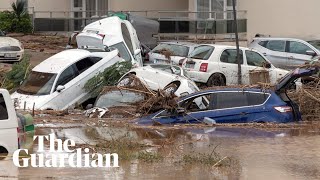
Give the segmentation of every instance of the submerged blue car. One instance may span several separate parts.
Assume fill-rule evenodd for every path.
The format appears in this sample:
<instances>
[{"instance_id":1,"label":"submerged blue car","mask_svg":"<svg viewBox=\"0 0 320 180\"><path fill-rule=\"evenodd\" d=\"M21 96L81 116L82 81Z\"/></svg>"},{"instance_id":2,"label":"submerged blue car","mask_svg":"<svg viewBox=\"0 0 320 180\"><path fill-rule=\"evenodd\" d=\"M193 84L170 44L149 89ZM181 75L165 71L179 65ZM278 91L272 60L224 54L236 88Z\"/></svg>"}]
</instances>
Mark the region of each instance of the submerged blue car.
<instances>
[{"instance_id":1,"label":"submerged blue car","mask_svg":"<svg viewBox=\"0 0 320 180\"><path fill-rule=\"evenodd\" d=\"M189 95L179 100L179 106L175 111L166 110L162 110L154 114L142 118L138 120L138 124L149 124L156 123L165 124L188 123L201 123L204 121L208 121L216 123L236 123L267 122L284 123L297 121L301 120L301 114L297 105L287 96L286 91L298 78L311 75L319 71L317 68L304 68L290 72L279 82L274 91L270 90L252 89L232 89L210 90L200 92Z\"/></svg>"}]
</instances>

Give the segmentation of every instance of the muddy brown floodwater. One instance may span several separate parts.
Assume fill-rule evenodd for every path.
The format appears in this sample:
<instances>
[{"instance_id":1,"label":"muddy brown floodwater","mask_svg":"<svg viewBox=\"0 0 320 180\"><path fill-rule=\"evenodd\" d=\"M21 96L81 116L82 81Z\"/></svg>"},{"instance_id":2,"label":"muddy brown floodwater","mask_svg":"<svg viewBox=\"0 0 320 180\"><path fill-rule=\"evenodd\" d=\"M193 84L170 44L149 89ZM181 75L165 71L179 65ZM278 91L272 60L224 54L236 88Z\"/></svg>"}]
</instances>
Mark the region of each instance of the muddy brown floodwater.
<instances>
[{"instance_id":1,"label":"muddy brown floodwater","mask_svg":"<svg viewBox=\"0 0 320 180\"><path fill-rule=\"evenodd\" d=\"M38 126L36 134L45 135L54 132L58 138L70 138L76 141L77 144L87 143L92 144L97 143L96 139L103 139L107 140L118 139L125 137L133 141L142 142L150 145L145 151L153 151L162 154L164 158L162 161L149 163L138 159L128 160L120 160L120 167L112 169L100 168L15 168L10 160L0 161L0 177L6 179L102 179L209 179L260 179L264 180L290 179L313 180L320 179L320 132L319 125L295 125L291 127L281 128L229 127L220 126L218 127L186 127L182 128L170 127L166 128L162 127L158 128L116 127L94 127L78 124L51 125L46 126ZM183 164L179 163L179 157L184 154L210 153L216 146L216 152L223 157L231 157L235 162L228 167L215 167L192 162ZM164 142L171 145L163 146Z\"/></svg>"}]
</instances>

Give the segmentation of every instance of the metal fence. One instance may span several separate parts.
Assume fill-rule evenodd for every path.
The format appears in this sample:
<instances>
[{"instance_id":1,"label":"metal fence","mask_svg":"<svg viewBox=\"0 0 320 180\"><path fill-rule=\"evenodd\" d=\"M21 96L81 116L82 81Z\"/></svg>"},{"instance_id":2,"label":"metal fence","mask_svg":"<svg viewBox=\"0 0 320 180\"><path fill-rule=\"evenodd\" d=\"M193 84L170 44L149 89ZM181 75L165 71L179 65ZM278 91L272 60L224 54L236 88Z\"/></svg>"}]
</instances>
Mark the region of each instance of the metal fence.
<instances>
[{"instance_id":1,"label":"metal fence","mask_svg":"<svg viewBox=\"0 0 320 180\"><path fill-rule=\"evenodd\" d=\"M158 11L151 10L147 11L124 11L122 12L142 16L156 20L160 23L159 37L165 37L178 39L185 38L197 38L202 37L207 39L210 38L233 38L234 29L233 12L231 11L215 11L201 12L179 11ZM90 23L106 17L115 11L35 11L32 7L27 10L31 16L35 32L52 31L64 31L62 32L78 31ZM245 35L247 31L247 11L237 11L238 22L238 30L241 35Z\"/></svg>"}]
</instances>

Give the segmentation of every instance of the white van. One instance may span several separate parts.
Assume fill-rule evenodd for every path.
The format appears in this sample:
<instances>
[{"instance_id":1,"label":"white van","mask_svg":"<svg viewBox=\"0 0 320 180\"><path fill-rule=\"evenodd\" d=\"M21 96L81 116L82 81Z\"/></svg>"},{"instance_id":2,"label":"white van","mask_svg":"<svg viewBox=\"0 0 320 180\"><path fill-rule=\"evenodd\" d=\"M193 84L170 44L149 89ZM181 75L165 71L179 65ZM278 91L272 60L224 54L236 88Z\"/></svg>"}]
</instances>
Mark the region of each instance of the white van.
<instances>
[{"instance_id":1,"label":"white van","mask_svg":"<svg viewBox=\"0 0 320 180\"><path fill-rule=\"evenodd\" d=\"M77 41L78 48L83 48L89 44L97 47L97 44L100 44L101 40L101 36L103 39L103 45L111 48L115 48L119 50L120 57L128 61L131 61L134 66L143 66L140 44L136 31L130 22L126 20L122 20L118 17L114 16L115 17L110 17L99 20L90 24L85 27L81 33L76 37Z\"/></svg>"},{"instance_id":2,"label":"white van","mask_svg":"<svg viewBox=\"0 0 320 180\"><path fill-rule=\"evenodd\" d=\"M4 89L0 89L0 155L0 159L3 159L3 156L10 155L12 155L14 151L18 149L19 147L18 122L15 110L11 99L8 91Z\"/></svg>"},{"instance_id":3,"label":"white van","mask_svg":"<svg viewBox=\"0 0 320 180\"><path fill-rule=\"evenodd\" d=\"M27 109L31 110L34 109L45 110L49 109L56 110L64 110L70 107L73 107L77 104L81 104L92 97L83 88L87 81L99 73L104 71L106 68L111 66L117 62L124 61L118 55L118 50L114 50L110 52L90 52L89 50L81 49L72 49L63 51L49 58L33 68L28 77L22 84L16 92L11 95L12 99L16 102L17 109Z\"/></svg>"}]
</instances>

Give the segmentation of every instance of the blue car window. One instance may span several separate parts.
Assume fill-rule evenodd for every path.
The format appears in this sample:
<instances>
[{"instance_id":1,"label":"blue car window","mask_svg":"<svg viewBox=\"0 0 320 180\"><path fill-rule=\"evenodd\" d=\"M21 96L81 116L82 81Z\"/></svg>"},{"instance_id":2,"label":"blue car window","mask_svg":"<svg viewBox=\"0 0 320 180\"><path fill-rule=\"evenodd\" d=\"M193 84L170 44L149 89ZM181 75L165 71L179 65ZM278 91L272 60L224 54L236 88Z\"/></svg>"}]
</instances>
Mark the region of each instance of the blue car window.
<instances>
[{"instance_id":1,"label":"blue car window","mask_svg":"<svg viewBox=\"0 0 320 180\"><path fill-rule=\"evenodd\" d=\"M214 109L221 109L238 107L247 106L249 105L247 98L247 93L245 92L219 92L221 93L216 93L214 100Z\"/></svg>"},{"instance_id":2,"label":"blue car window","mask_svg":"<svg viewBox=\"0 0 320 180\"><path fill-rule=\"evenodd\" d=\"M262 104L269 98L270 94L266 93L249 93L248 96L247 95L249 105L260 105Z\"/></svg>"}]
</instances>

